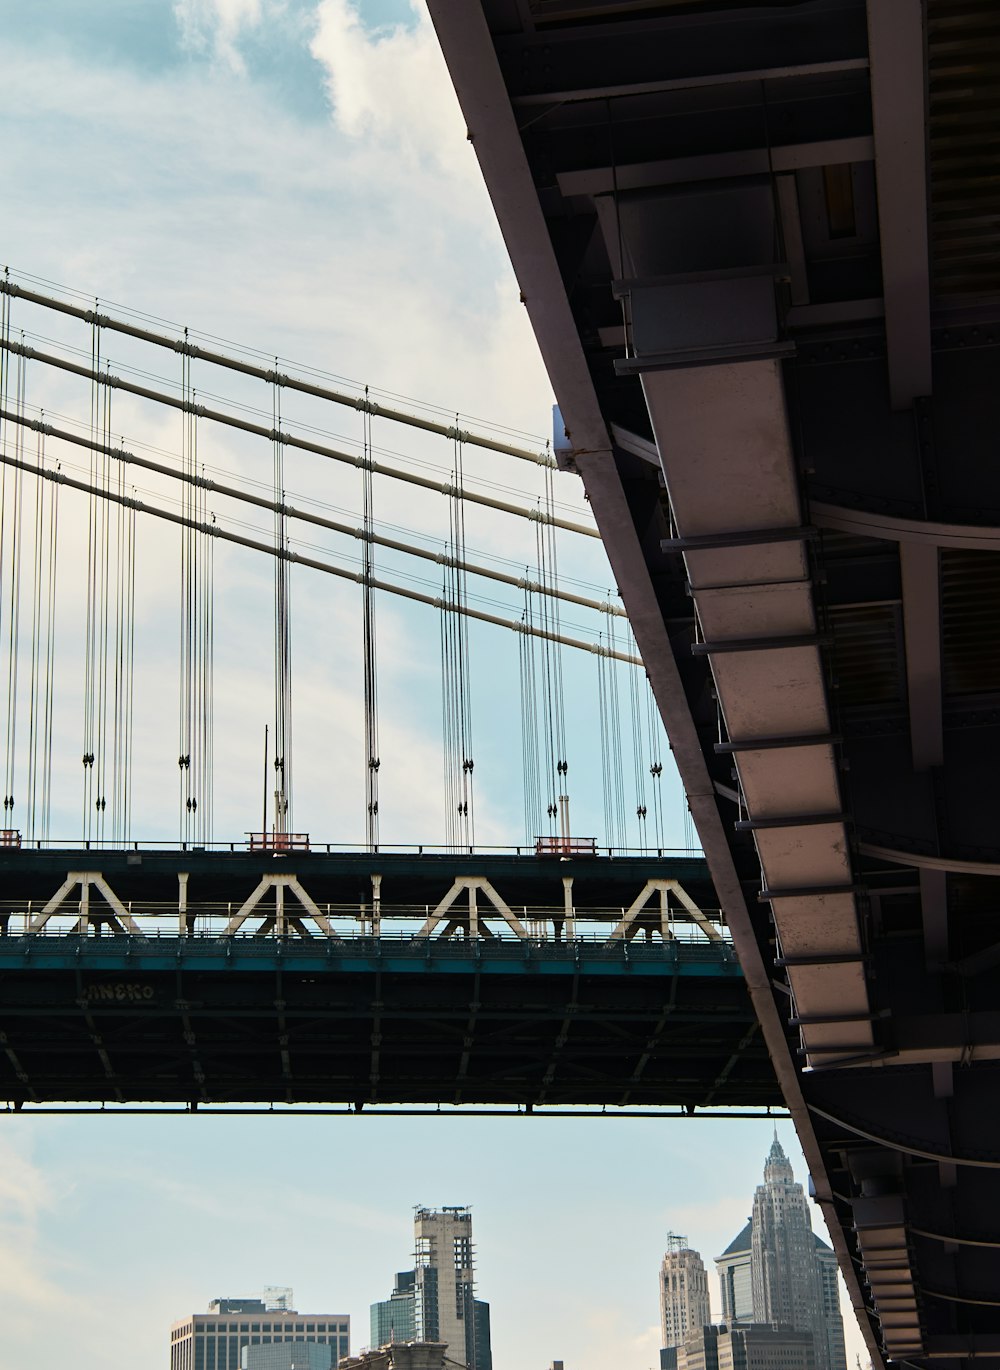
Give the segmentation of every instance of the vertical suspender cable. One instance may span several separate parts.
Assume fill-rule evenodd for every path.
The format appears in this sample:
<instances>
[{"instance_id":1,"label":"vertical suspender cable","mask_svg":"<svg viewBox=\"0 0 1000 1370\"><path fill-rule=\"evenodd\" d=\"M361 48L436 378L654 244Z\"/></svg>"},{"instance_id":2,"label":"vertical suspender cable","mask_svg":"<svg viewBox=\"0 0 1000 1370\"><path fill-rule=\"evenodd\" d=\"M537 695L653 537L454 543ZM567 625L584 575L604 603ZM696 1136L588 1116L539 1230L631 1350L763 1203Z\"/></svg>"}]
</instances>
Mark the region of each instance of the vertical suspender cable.
<instances>
[{"instance_id":1,"label":"vertical suspender cable","mask_svg":"<svg viewBox=\"0 0 1000 1370\"><path fill-rule=\"evenodd\" d=\"M132 775L135 677L135 595L136 573L136 510L128 509L125 529L126 543L126 563L125 582L128 608L123 643L124 666L123 697L125 713L122 744L124 777L122 800L122 832L126 844L132 837L133 779Z\"/></svg>"},{"instance_id":2,"label":"vertical suspender cable","mask_svg":"<svg viewBox=\"0 0 1000 1370\"><path fill-rule=\"evenodd\" d=\"M453 616L457 649L456 678L458 686L458 754L461 759L460 792L460 831L463 846L473 848L475 840L473 777L474 771L471 702L471 669L469 637L467 574L464 568L466 560L463 443L457 435L454 440L455 466L455 492L452 498L452 543L457 564L453 569L456 608ZM456 415L456 433L460 416Z\"/></svg>"},{"instance_id":3,"label":"vertical suspender cable","mask_svg":"<svg viewBox=\"0 0 1000 1370\"><path fill-rule=\"evenodd\" d=\"M212 778L213 564L212 540L192 526L182 528L181 549L180 662L179 719L180 750L178 759L180 782L179 810L182 840L206 843L211 834ZM182 388L186 404L183 427L182 465L186 478L182 495L183 516L202 527L208 522L207 491L195 482L198 472L198 424L190 356L185 352L182 365ZM135 553L133 509L129 544L130 592L134 598ZM128 748L131 753L131 717L135 669L129 668L129 717ZM134 621L129 620L128 649L134 662Z\"/></svg>"},{"instance_id":4,"label":"vertical suspender cable","mask_svg":"<svg viewBox=\"0 0 1000 1370\"><path fill-rule=\"evenodd\" d=\"M55 649L57 594L59 486L57 482L44 482L50 488L48 530L47 578L47 611L46 644L44 676L45 680L45 696L43 720L43 743L40 838L47 841L51 834L52 766L54 715Z\"/></svg>"},{"instance_id":5,"label":"vertical suspender cable","mask_svg":"<svg viewBox=\"0 0 1000 1370\"><path fill-rule=\"evenodd\" d=\"M471 849L475 842L470 662L465 561L464 491L463 447L456 424L454 477L449 505L449 541L443 567L443 585L441 617L442 724L444 779L446 814L446 841L448 845Z\"/></svg>"},{"instance_id":6,"label":"vertical suspender cable","mask_svg":"<svg viewBox=\"0 0 1000 1370\"><path fill-rule=\"evenodd\" d=\"M115 662L114 625L111 620L112 609L118 617L118 588L113 555L113 545L116 529L114 508L109 501L101 500L101 517L99 596L99 625L97 737L95 772L97 795L95 805L98 839L107 838L107 798L109 782L112 796L111 829L113 835L116 827L115 806L115 791L118 778L115 769L115 747L117 724L113 711L115 701L112 674ZM111 415L113 388L105 385L101 404L100 441L108 450L112 446ZM102 489L112 490L112 464L105 451L100 457Z\"/></svg>"},{"instance_id":7,"label":"vertical suspender cable","mask_svg":"<svg viewBox=\"0 0 1000 1370\"><path fill-rule=\"evenodd\" d=\"M558 590L558 570L556 530L551 521L555 516L556 507L552 467L545 466L544 472L547 522L541 532L548 545L547 567L551 594L545 597L549 601L551 621L554 637L550 644L552 651L552 673L554 693L554 718L556 749L556 790L558 799L560 835L565 842L570 836L569 794L568 787L568 756L566 730L562 646L558 640L561 630Z\"/></svg>"},{"instance_id":8,"label":"vertical suspender cable","mask_svg":"<svg viewBox=\"0 0 1000 1370\"><path fill-rule=\"evenodd\" d=\"M456 634L458 622L458 614L455 604L454 568L448 564L453 557L454 547L450 536L444 566L440 618L442 709L443 773L445 802L445 841L447 846L457 848L462 844L462 824L461 755L458 699Z\"/></svg>"},{"instance_id":9,"label":"vertical suspender cable","mask_svg":"<svg viewBox=\"0 0 1000 1370\"><path fill-rule=\"evenodd\" d=\"M539 519L536 525L536 549L539 580L545 591L539 597L539 619L547 637L542 639L541 650L545 707L547 766L547 812L551 834L557 830L564 841L570 836L569 819L568 771L563 672L561 648L556 640L560 633L557 548L553 529L548 522L555 512L554 488L551 469L545 468L545 519Z\"/></svg>"},{"instance_id":10,"label":"vertical suspender cable","mask_svg":"<svg viewBox=\"0 0 1000 1370\"><path fill-rule=\"evenodd\" d=\"M129 512L123 503L118 503L115 510L115 558L114 569L115 591L115 614L113 632L113 742L112 835L122 841L125 835L125 815L128 787L127 756L125 743L128 720L126 706L127 690L126 667L126 649L129 616L127 531ZM118 496L124 498L126 491L125 472L120 462L114 470L115 485Z\"/></svg>"},{"instance_id":11,"label":"vertical suspender cable","mask_svg":"<svg viewBox=\"0 0 1000 1370\"><path fill-rule=\"evenodd\" d=\"M607 614L606 649L598 651L598 684L600 719L602 778L606 838L608 847L622 847L625 841L624 788L621 747L620 705L615 661L612 654L617 650L613 615Z\"/></svg>"},{"instance_id":12,"label":"vertical suspender cable","mask_svg":"<svg viewBox=\"0 0 1000 1370\"><path fill-rule=\"evenodd\" d=\"M94 714L96 656L96 581L98 549L97 544L97 527L99 496L90 495L88 505L85 640L83 753L83 838L89 841L93 834L94 767L95 759ZM91 387L91 436L95 444L99 439L99 407L100 329L97 319L97 301L95 301L95 315L91 327L91 358L94 377ZM97 453L92 450L90 457L90 484L96 488L98 478Z\"/></svg>"},{"instance_id":13,"label":"vertical suspender cable","mask_svg":"<svg viewBox=\"0 0 1000 1370\"><path fill-rule=\"evenodd\" d=\"M178 720L179 742L179 822L180 836L183 844L191 840L193 819L197 799L193 791L192 761L193 663L195 576L195 530L185 525L181 530L179 642L179 707ZM191 377L190 355L185 351L182 355L182 394L185 404L182 420L182 468L186 477L194 474L194 462L192 450ZM195 517L195 487L186 479L181 497L184 516L190 519Z\"/></svg>"},{"instance_id":14,"label":"vertical suspender cable","mask_svg":"<svg viewBox=\"0 0 1000 1370\"><path fill-rule=\"evenodd\" d=\"M526 843L530 845L542 834L541 799L541 783L539 759L536 637L529 631L525 631L519 639L519 666L521 703L522 771ZM533 628L532 592L526 585L524 592L524 611L522 620L527 630Z\"/></svg>"},{"instance_id":15,"label":"vertical suspender cable","mask_svg":"<svg viewBox=\"0 0 1000 1370\"><path fill-rule=\"evenodd\" d=\"M192 755L191 779L192 791L191 840L204 843L209 804L206 795L208 763L206 744L208 701L206 670L208 653L206 599L207 585L207 552L204 534L194 530L192 545L194 575L191 590L191 720L190 724ZM205 524L207 493L203 487L192 486L191 503L196 521ZM198 471L198 438L197 415L193 411L190 416L190 432L189 447L192 473ZM192 387L192 410L195 408L196 393Z\"/></svg>"},{"instance_id":16,"label":"vertical suspender cable","mask_svg":"<svg viewBox=\"0 0 1000 1370\"><path fill-rule=\"evenodd\" d=\"M22 540L23 471L17 470L14 474L10 496L4 491L4 517L8 516L6 504L10 498L8 546L10 553L10 579L7 609L7 704L4 791L4 827L14 830L18 677L18 658L19 652ZM15 372L15 396L16 412L22 416L25 411L25 364L19 357ZM16 459L23 459L24 431L18 424L14 443Z\"/></svg>"},{"instance_id":17,"label":"vertical suspender cable","mask_svg":"<svg viewBox=\"0 0 1000 1370\"><path fill-rule=\"evenodd\" d=\"M663 732L651 685L647 676L646 683L646 715L650 762L649 768L656 840L657 848L662 851L664 844L663 810L661 780L663 767L660 758L660 754Z\"/></svg>"},{"instance_id":18,"label":"vertical suspender cable","mask_svg":"<svg viewBox=\"0 0 1000 1370\"><path fill-rule=\"evenodd\" d=\"M275 629L274 652L275 682L275 799L274 828L276 840L288 831L291 823L290 802L292 776L291 771L291 718L289 580L289 563L283 556L275 559ZM277 381L273 384L273 479L276 510L274 520L275 547L286 551L288 543L284 507L284 445L281 439L280 387ZM277 375L277 357L274 370Z\"/></svg>"},{"instance_id":19,"label":"vertical suspender cable","mask_svg":"<svg viewBox=\"0 0 1000 1370\"><path fill-rule=\"evenodd\" d=\"M0 624L2 624L5 608L7 526L10 518L8 490L8 481L13 484L15 472L8 473L6 466L0 480ZM11 354L8 349L11 330L11 301L5 297L0 308L0 327L2 334L4 356L0 362L0 402L5 413L9 411ZM9 827L12 821L10 814L10 789L7 779L8 768L5 760L4 827ZM6 455L10 429L10 424L5 422L2 431L2 447ZM20 440L15 427L14 444ZM5 277L9 278L9 271L5 270ZM8 713L10 703L8 698Z\"/></svg>"},{"instance_id":20,"label":"vertical suspender cable","mask_svg":"<svg viewBox=\"0 0 1000 1370\"><path fill-rule=\"evenodd\" d=\"M647 810L645 790L645 777L646 773L644 723L640 692L643 682L638 668L632 666L629 670L629 707L631 723L633 764L638 842L639 848L645 849L647 845L646 826Z\"/></svg>"},{"instance_id":21,"label":"vertical suspender cable","mask_svg":"<svg viewBox=\"0 0 1000 1370\"><path fill-rule=\"evenodd\" d=\"M609 703L607 685L607 675L609 663L607 657L607 649L602 642L597 655L597 672L599 715L600 752L605 834L605 842L608 847L614 845L614 810L611 779L610 737L609 730Z\"/></svg>"},{"instance_id":22,"label":"vertical suspender cable","mask_svg":"<svg viewBox=\"0 0 1000 1370\"><path fill-rule=\"evenodd\" d=\"M541 639L541 662L544 716L545 764L545 790L549 835L554 835L558 816L557 790L557 747L554 708L555 693L552 664L552 644L547 636ZM536 524L536 553L538 582L544 587L548 588L548 546L541 519ZM538 615L543 633L548 634L553 631L550 616L549 596L544 592L539 596Z\"/></svg>"},{"instance_id":23,"label":"vertical suspender cable","mask_svg":"<svg viewBox=\"0 0 1000 1370\"><path fill-rule=\"evenodd\" d=\"M202 597L202 663L200 733L201 778L200 839L207 845L213 840L214 783L214 538L203 538ZM208 523L207 490L203 490L201 502L201 523Z\"/></svg>"},{"instance_id":24,"label":"vertical suspender cable","mask_svg":"<svg viewBox=\"0 0 1000 1370\"><path fill-rule=\"evenodd\" d=\"M624 847L626 842L625 797L623 755L621 732L621 712L618 669L618 664L614 657L618 650L615 617L608 613L607 618L608 639L612 654L608 659L608 678L609 722L612 787L615 813L616 845Z\"/></svg>"},{"instance_id":25,"label":"vertical suspender cable","mask_svg":"<svg viewBox=\"0 0 1000 1370\"><path fill-rule=\"evenodd\" d=\"M26 832L30 839L38 836L41 772L40 761L43 715L40 698L42 687L41 655L42 651L45 571L45 514L48 482L36 477L34 513L29 712L28 772ZM36 465L44 468L44 434L38 432L36 448Z\"/></svg>"},{"instance_id":26,"label":"vertical suspender cable","mask_svg":"<svg viewBox=\"0 0 1000 1370\"><path fill-rule=\"evenodd\" d=\"M363 624L366 796L366 838L369 851L377 850L379 839L379 812L378 779L380 766L378 728L377 650L375 596L372 580L375 572L373 535L374 531L371 415L366 386L363 414L363 522L365 536L363 546Z\"/></svg>"}]
</instances>

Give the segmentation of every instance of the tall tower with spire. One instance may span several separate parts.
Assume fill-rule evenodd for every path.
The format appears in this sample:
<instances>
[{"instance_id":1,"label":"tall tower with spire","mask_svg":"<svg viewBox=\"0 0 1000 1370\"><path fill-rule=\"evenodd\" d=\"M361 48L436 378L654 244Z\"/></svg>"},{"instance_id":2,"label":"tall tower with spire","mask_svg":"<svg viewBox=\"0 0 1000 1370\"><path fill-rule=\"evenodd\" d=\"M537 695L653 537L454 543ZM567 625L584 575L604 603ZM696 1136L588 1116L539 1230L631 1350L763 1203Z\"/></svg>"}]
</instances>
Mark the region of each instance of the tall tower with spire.
<instances>
[{"instance_id":1,"label":"tall tower with spire","mask_svg":"<svg viewBox=\"0 0 1000 1370\"><path fill-rule=\"evenodd\" d=\"M711 1322L707 1276L700 1254L691 1248L686 1237L670 1232L660 1271L660 1302L662 1347L680 1347L689 1334L699 1331Z\"/></svg>"},{"instance_id":2,"label":"tall tower with spire","mask_svg":"<svg viewBox=\"0 0 1000 1370\"><path fill-rule=\"evenodd\" d=\"M802 1185L794 1181L792 1167L779 1142L776 1133L765 1163L764 1182L755 1191L751 1224L751 1275L754 1322L786 1325L813 1334L816 1370L845 1370L843 1331L839 1309L830 1310L819 1248L826 1248L813 1234L807 1202Z\"/></svg>"}]
</instances>

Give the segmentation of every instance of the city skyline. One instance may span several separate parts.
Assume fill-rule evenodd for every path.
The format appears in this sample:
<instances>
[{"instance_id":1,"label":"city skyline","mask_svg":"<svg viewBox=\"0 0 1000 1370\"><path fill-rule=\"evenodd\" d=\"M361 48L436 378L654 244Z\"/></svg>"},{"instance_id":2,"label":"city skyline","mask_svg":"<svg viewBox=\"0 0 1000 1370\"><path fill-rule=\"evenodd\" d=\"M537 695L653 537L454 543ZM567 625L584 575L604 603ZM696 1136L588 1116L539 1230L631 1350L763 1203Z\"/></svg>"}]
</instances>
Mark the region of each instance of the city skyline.
<instances>
[{"instance_id":1,"label":"city skyline","mask_svg":"<svg viewBox=\"0 0 1000 1370\"><path fill-rule=\"evenodd\" d=\"M480 1281L491 1298L494 1370L511 1370L561 1357L572 1370L600 1370L616 1354L633 1370L654 1370L661 1345L655 1280L665 1231L681 1224L710 1250L721 1250L746 1213L768 1134L755 1121L513 1119L265 1118L248 1130L246 1118L115 1118L118 1161L108 1166L108 1119L34 1118L22 1112L0 1138L0 1302L10 1345L17 1350L39 1345L39 1325L45 1328L40 1370L58 1370L73 1353L77 1370L130 1370L136 1361L163 1366L168 1328L185 1310L204 1309L214 1295L259 1290L264 1282L293 1284L298 1307L343 1307L361 1341L372 1299L388 1292L393 1269L409 1245L407 1231L415 1194L400 1148L412 1147L427 1174L417 1194L442 1203L455 1195L470 1202L476 1216ZM329 1161L282 1176L279 1203L261 1204L261 1181L289 1145ZM481 1157L496 1145L525 1157L527 1163L500 1169L483 1166ZM109 1359L104 1328L115 1320L128 1355ZM611 1142L630 1158L625 1174L607 1161ZM149 1242L135 1242L135 1213L141 1212ZM784 1123L785 1144L801 1166L789 1123ZM572 1254L573 1279L554 1277ZM542 1157L558 1163L558 1184L552 1184L552 1166L534 1163ZM644 1177L665 1176L652 1187Z\"/></svg>"}]
</instances>

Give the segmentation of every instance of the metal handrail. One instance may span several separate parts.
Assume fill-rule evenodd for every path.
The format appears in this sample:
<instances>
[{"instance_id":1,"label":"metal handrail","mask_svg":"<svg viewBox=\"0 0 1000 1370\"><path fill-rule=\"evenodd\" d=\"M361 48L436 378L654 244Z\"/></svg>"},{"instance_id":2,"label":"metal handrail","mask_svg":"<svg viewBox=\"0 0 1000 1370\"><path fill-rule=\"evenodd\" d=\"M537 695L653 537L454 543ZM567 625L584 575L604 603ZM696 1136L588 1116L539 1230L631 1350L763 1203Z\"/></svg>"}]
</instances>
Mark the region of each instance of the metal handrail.
<instances>
[{"instance_id":1,"label":"metal handrail","mask_svg":"<svg viewBox=\"0 0 1000 1370\"><path fill-rule=\"evenodd\" d=\"M118 852L171 851L191 853L206 852L255 854L262 850L245 840L221 841L192 843L170 839L139 839L126 842L116 839L27 839L22 836L20 842L7 844L10 850L28 852L41 850ZM324 843L310 839L308 849L296 848L295 855L325 854L390 855L447 855L461 857L472 855L510 855L528 858L544 863L559 859L550 855L538 856L536 850L537 839L521 844L498 845L478 844L468 846L426 843L381 843L371 849L355 843ZM594 852L595 858L636 857L663 859L674 857L705 859L701 848L663 847L622 847L597 845Z\"/></svg>"}]
</instances>

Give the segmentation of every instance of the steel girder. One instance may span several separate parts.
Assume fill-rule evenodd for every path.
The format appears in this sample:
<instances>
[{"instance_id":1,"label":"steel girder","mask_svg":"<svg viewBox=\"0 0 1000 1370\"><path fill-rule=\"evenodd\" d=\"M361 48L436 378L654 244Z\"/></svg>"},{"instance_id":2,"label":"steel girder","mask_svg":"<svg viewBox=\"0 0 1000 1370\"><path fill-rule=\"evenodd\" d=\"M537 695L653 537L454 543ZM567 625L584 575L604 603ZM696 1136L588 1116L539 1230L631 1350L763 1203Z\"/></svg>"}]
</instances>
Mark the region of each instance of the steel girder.
<instances>
[{"instance_id":1,"label":"steel girder","mask_svg":"<svg viewBox=\"0 0 1000 1370\"><path fill-rule=\"evenodd\" d=\"M612 0L429 0L431 12L561 410L557 449L583 478L639 642L772 1059L811 1168L812 1180L873 1355L883 1360L1000 1360L1000 1228L990 1220L1000 1193L1000 1110L997 1092L1000 863L1000 660L994 627L1000 605L1000 465L993 456L1000 409L1000 226L985 145L1000 120L1000 13L974 0L808 0L778 4Z\"/></svg>"},{"instance_id":2,"label":"steel girder","mask_svg":"<svg viewBox=\"0 0 1000 1370\"><path fill-rule=\"evenodd\" d=\"M397 1104L637 1107L668 1104L687 1110L780 1105L780 1096L735 957L726 945L389 941L372 937L337 941L322 937L42 936L0 937L0 1096L16 1107L70 1102L222 1104Z\"/></svg>"}]
</instances>

